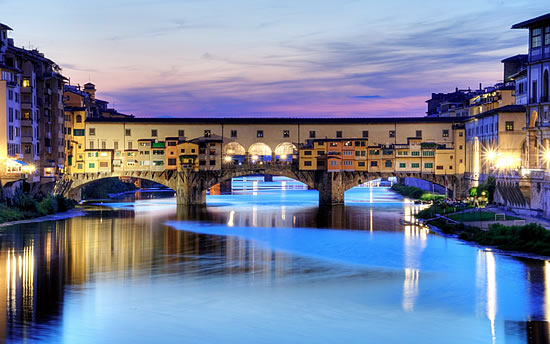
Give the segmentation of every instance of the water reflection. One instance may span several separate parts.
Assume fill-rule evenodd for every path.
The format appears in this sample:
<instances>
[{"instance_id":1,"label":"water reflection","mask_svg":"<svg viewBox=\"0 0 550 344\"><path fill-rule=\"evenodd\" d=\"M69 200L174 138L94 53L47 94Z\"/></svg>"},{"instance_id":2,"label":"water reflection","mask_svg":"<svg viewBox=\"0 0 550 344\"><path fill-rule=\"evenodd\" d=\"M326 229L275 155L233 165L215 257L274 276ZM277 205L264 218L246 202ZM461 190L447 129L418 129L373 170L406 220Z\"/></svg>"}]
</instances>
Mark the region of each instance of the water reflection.
<instances>
[{"instance_id":1,"label":"water reflection","mask_svg":"<svg viewBox=\"0 0 550 344\"><path fill-rule=\"evenodd\" d=\"M153 200L145 198L135 204L113 203L112 208L90 206L87 217L9 227L0 232L0 326L0 336L8 340L86 342L145 342L156 339L163 342L175 341L173 336L185 330L189 342L251 341L264 342L318 342L321 337L328 343L367 341L384 342L405 341L416 342L427 341L457 343L547 343L549 336L547 323L550 299L550 268L548 262L511 258L440 237L418 225L412 216L419 208L413 204L397 202L392 194L372 189L350 196L359 200L343 206L321 208L311 205L310 191L302 191L300 202L277 204L273 190L257 191L267 201L253 204L241 200L248 194L213 198L207 207L176 207L172 200ZM180 223L182 231L163 225L167 221ZM374 203L363 202L359 197L374 198ZM457 325L468 331L456 331Z\"/></svg>"}]
</instances>

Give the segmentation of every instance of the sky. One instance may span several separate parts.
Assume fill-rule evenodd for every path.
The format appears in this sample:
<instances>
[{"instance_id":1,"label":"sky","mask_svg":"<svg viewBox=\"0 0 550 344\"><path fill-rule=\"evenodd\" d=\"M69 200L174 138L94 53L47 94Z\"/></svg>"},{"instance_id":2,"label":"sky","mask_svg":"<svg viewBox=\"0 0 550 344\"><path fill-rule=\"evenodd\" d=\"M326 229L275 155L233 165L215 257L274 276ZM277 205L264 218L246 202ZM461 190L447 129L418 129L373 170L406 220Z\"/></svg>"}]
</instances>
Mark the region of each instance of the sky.
<instances>
[{"instance_id":1,"label":"sky","mask_svg":"<svg viewBox=\"0 0 550 344\"><path fill-rule=\"evenodd\" d=\"M450 92L455 89L493 85L503 79L502 58L527 52L527 31L509 29L513 24L549 12L548 0L393 0L389 1L371 0L108 0L84 1L0 0L0 22L9 25L16 45L39 49L63 68L63 73L73 85L94 82L98 98L108 100L118 111L142 117L214 116L239 117L261 116L284 117L349 117L424 116L431 92Z\"/></svg>"}]
</instances>

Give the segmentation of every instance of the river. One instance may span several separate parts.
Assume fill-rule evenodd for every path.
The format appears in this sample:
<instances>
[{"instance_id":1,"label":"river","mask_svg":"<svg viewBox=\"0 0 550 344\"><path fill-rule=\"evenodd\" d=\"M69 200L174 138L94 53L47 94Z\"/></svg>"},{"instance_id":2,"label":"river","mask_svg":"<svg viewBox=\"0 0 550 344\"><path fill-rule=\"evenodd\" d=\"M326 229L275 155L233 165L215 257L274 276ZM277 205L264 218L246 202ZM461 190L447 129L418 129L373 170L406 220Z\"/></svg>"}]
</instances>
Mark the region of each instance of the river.
<instances>
[{"instance_id":1,"label":"river","mask_svg":"<svg viewBox=\"0 0 550 344\"><path fill-rule=\"evenodd\" d=\"M318 208L316 191L306 189L299 183L277 177L271 184L250 178L234 182L235 191L229 195L208 195L206 207L178 208L170 191L141 192L111 203L85 205L85 215L61 220L0 227L0 338L10 342L43 343L453 343L549 343L550 262L511 256L467 244L410 224L420 207L385 188L358 187L346 192L346 206Z\"/></svg>"}]
</instances>

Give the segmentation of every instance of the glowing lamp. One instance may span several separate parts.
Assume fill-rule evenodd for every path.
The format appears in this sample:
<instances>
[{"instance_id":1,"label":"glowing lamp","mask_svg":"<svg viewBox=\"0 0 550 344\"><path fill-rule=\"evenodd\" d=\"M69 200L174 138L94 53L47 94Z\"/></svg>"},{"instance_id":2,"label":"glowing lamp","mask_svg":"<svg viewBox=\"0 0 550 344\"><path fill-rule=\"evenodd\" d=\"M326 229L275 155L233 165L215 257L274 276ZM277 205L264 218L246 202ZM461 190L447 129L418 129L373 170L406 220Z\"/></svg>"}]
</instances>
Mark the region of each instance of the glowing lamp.
<instances>
[{"instance_id":1,"label":"glowing lamp","mask_svg":"<svg viewBox=\"0 0 550 344\"><path fill-rule=\"evenodd\" d=\"M286 154L282 154L281 157L281 159L286 160L287 159L287 155Z\"/></svg>"},{"instance_id":2,"label":"glowing lamp","mask_svg":"<svg viewBox=\"0 0 550 344\"><path fill-rule=\"evenodd\" d=\"M230 156L226 156L225 159L226 162L230 162L232 159L232 157Z\"/></svg>"}]
</instances>

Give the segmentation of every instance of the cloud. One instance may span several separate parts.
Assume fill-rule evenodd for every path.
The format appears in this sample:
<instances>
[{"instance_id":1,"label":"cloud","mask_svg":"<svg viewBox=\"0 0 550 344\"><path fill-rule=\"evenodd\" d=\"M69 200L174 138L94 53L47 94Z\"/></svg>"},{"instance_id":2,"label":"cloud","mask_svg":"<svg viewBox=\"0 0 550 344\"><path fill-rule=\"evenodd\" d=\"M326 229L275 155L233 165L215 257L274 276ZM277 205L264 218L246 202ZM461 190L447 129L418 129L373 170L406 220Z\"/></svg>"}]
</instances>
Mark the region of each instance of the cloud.
<instances>
[{"instance_id":1,"label":"cloud","mask_svg":"<svg viewBox=\"0 0 550 344\"><path fill-rule=\"evenodd\" d=\"M126 106L121 111L145 115L220 115L243 116L261 113L266 115L379 116L423 116L425 112L425 101L431 93L452 90L457 86L466 87L480 83L494 83L501 74L500 53L509 53L525 44L524 33L512 32L500 22L479 22L479 18L491 13L480 13L474 17L466 15L432 21L419 21L397 27L383 35L374 35L368 31L335 39L303 38L279 42L275 54L265 54L261 57L249 55L237 58L206 52L200 58L205 63L222 62L230 75L214 78L204 76L199 80L175 81L169 84L157 82L149 86L132 88L110 92L117 103ZM174 75L179 70L174 66L163 75Z\"/></svg>"}]
</instances>

